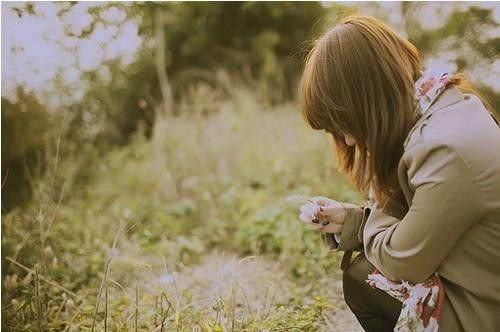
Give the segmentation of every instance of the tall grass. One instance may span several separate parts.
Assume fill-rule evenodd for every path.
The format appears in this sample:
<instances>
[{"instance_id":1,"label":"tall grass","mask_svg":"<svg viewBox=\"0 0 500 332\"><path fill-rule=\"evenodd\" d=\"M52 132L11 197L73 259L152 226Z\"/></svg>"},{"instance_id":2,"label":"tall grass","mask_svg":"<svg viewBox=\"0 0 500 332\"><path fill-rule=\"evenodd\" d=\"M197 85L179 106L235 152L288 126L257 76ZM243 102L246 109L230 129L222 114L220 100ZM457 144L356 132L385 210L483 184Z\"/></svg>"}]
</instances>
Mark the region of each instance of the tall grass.
<instances>
[{"instance_id":1,"label":"tall grass","mask_svg":"<svg viewBox=\"0 0 500 332\"><path fill-rule=\"evenodd\" d=\"M40 180L31 204L3 216L2 324L6 330L111 331L125 330L152 331L300 331L332 330L332 314L341 307L337 268L338 255L327 251L320 235L301 226L296 209L285 205L283 198L290 194L323 195L357 203L361 197L336 170L332 147L328 137L307 128L295 106L291 104L264 108L249 90L236 88L230 97L211 99L207 106L195 90L181 109L210 107L211 113L186 111L180 116L157 123L153 137L149 140L138 134L129 145L86 161L87 179L70 186L54 186L50 176ZM57 161L58 183L64 183L80 156Z\"/></svg>"}]
</instances>

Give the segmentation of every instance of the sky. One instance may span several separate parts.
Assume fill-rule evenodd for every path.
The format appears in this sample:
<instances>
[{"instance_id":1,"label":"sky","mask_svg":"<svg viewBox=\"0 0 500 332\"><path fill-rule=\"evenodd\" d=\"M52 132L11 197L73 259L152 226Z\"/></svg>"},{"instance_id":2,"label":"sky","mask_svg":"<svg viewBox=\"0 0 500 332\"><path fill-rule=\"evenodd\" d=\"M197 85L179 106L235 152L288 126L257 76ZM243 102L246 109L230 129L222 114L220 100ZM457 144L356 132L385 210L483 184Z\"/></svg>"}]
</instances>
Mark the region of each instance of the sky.
<instances>
[{"instance_id":1,"label":"sky","mask_svg":"<svg viewBox=\"0 0 500 332\"><path fill-rule=\"evenodd\" d=\"M39 97L44 99L48 96L47 91L54 90L52 82L56 74L60 74L64 83L75 93L73 97L77 99L83 95L84 89L80 87L81 76L83 72L99 69L103 61L120 58L124 65L132 62L137 51L142 46L142 40L138 34L138 23L131 20L126 20L126 14L121 10L113 6L102 12L92 34L87 38L77 38L89 27L94 19L87 10L102 4L94 2L79 3L75 5L60 18L56 13L66 4L47 2L33 2L35 15L25 15L20 16L12 9L18 7L23 3L11 2L2 2L2 96L12 97L17 86L22 85L26 90L36 92ZM48 99L48 103L58 103L57 94L53 94L53 100ZM69 36L66 31L74 36Z\"/></svg>"},{"instance_id":2,"label":"sky","mask_svg":"<svg viewBox=\"0 0 500 332\"><path fill-rule=\"evenodd\" d=\"M125 12L111 4L103 2L80 2L73 6L61 17L57 16L58 11L69 5L67 3L33 2L35 15L18 15L12 8L23 6L21 2L2 2L2 96L12 99L17 86L22 86L29 91L34 91L41 100L51 106L81 98L85 91L81 78L82 73L99 69L99 74L106 75L106 67L102 65L103 61L119 58L124 66L134 60L134 56L144 43L138 33L138 22L127 20ZM416 14L422 22L423 28L434 29L440 27L446 20L446 3L435 2L425 6ZM470 73L473 80L492 86L496 91L500 91L500 59L496 58L492 65L478 64ZM400 2L379 2L380 9L387 13L390 25L397 29L401 27ZM491 37L500 37L500 6L499 2L465 2L459 5L465 8L472 4L493 8L495 21L499 24L496 28L483 32ZM451 70L457 69L453 61L457 50L443 50L439 55L428 60L435 64L447 67ZM94 18L89 13L90 8L102 5L109 7L100 14L99 20L89 38L79 38L89 27ZM53 83L56 75L60 75L63 83L72 93L68 96L62 96ZM361 2L341 2L348 5L359 5ZM70 36L65 31L75 35ZM424 67L430 64L424 62Z\"/></svg>"}]
</instances>

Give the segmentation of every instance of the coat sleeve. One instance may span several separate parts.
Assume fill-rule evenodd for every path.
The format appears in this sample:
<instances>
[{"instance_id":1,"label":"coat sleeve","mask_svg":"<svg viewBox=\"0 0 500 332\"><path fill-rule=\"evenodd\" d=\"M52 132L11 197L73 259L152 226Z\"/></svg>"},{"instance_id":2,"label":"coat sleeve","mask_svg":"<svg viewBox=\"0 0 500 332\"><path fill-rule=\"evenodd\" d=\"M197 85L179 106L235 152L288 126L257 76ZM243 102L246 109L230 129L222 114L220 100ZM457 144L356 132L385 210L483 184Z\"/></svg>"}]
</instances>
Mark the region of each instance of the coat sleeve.
<instances>
[{"instance_id":1,"label":"coat sleeve","mask_svg":"<svg viewBox=\"0 0 500 332\"><path fill-rule=\"evenodd\" d=\"M365 206L358 206L349 204L345 208L346 214L344 224L340 234L327 233L325 234L328 247L333 250L340 251L357 251L362 250L363 246L362 242L363 230L367 217L367 213L368 211Z\"/></svg>"},{"instance_id":2,"label":"coat sleeve","mask_svg":"<svg viewBox=\"0 0 500 332\"><path fill-rule=\"evenodd\" d=\"M400 219L390 216L375 206L367 220L363 234L365 254L368 260L387 277L395 281L404 280L411 282L421 282L431 276L459 239L469 227L480 219L483 210L479 192L468 164L457 150L449 144L438 142L424 142L412 147L405 153L404 160L406 164L409 184L414 190L414 196L407 213Z\"/></svg>"}]
</instances>

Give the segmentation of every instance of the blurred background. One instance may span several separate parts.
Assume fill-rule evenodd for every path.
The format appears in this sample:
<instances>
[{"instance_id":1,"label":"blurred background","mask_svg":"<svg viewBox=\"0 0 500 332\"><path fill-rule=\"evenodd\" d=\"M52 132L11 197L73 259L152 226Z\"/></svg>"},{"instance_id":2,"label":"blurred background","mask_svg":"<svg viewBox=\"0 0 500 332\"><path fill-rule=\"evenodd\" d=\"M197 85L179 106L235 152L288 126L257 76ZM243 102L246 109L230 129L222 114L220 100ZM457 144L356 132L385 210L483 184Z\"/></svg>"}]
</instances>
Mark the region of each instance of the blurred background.
<instances>
[{"instance_id":1,"label":"blurred background","mask_svg":"<svg viewBox=\"0 0 500 332\"><path fill-rule=\"evenodd\" d=\"M77 331L87 330L196 331L354 331L361 329L343 303L337 253L328 252L321 236L300 225L296 206L287 205L284 198L290 194L321 195L360 204L364 199L337 169L332 144L326 136L307 128L296 105L297 84L304 58L314 39L348 13L364 13L382 19L419 48L425 67L438 63L454 71L464 71L498 113L500 100L500 6L498 2L397 2L167 2L2 2L2 327L10 331L32 330Z\"/></svg>"}]
</instances>

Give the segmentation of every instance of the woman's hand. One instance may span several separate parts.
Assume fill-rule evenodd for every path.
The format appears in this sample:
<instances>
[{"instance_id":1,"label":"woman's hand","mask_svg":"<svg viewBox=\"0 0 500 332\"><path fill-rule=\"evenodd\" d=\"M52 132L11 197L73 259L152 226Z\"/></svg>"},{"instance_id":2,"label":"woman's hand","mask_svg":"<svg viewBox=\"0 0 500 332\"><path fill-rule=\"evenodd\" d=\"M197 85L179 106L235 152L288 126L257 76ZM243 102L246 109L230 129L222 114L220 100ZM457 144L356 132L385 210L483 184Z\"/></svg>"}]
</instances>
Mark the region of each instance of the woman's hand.
<instances>
[{"instance_id":1,"label":"woman's hand","mask_svg":"<svg viewBox=\"0 0 500 332\"><path fill-rule=\"evenodd\" d=\"M300 208L301 213L299 219L313 229L328 233L341 233L346 214L344 204L328 198L319 196L310 199L310 203L303 204ZM316 223L312 221L318 221L319 218L319 222ZM329 222L325 225L324 225L325 221Z\"/></svg>"}]
</instances>

